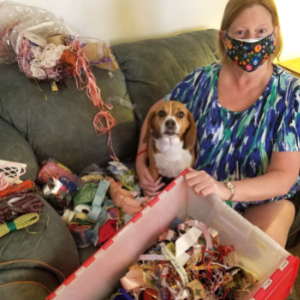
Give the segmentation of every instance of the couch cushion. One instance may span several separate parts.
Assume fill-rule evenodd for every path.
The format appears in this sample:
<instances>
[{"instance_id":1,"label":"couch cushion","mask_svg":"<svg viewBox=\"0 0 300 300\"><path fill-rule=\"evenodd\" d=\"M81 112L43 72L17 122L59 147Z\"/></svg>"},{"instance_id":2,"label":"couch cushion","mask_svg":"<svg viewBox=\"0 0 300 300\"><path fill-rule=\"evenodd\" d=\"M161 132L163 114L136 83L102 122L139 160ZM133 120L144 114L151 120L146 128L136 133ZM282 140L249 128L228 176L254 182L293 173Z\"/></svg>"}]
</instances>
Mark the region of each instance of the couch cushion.
<instances>
[{"instance_id":1,"label":"couch cushion","mask_svg":"<svg viewBox=\"0 0 300 300\"><path fill-rule=\"evenodd\" d=\"M20 178L24 180L29 179L35 181L38 171L38 164L35 156L29 144L19 132L11 125L5 121L0 117L0 160L4 160L18 162L27 164L26 173Z\"/></svg>"},{"instance_id":2,"label":"couch cushion","mask_svg":"<svg viewBox=\"0 0 300 300\"><path fill-rule=\"evenodd\" d=\"M215 62L217 58L215 55L218 30L210 29L209 30L190 32L166 38L140 41L132 43L115 45L112 49L125 76L127 86L132 102L138 105L139 110L144 118L150 107L157 101L173 90L176 84L182 80L187 74L193 71L196 67L200 67Z\"/></svg>"},{"instance_id":3,"label":"couch cushion","mask_svg":"<svg viewBox=\"0 0 300 300\"><path fill-rule=\"evenodd\" d=\"M35 268L30 271L25 268L14 268L16 269L1 270L0 275L0 288L1 300L33 300L45 300L46 297L59 286L60 283L56 276L46 270L39 268Z\"/></svg>"},{"instance_id":4,"label":"couch cushion","mask_svg":"<svg viewBox=\"0 0 300 300\"><path fill-rule=\"evenodd\" d=\"M22 300L45 300L49 293L46 288L42 285L32 282L28 282L22 281L24 282L19 282L11 284L7 284L2 286L0 286L1 300L17 300L15 299Z\"/></svg>"},{"instance_id":5,"label":"couch cushion","mask_svg":"<svg viewBox=\"0 0 300 300\"><path fill-rule=\"evenodd\" d=\"M53 95L49 83L40 83L40 88L48 95L48 100L45 100L45 95L38 88L36 83L21 73L16 65L0 65L0 116L17 129L30 144L39 162L48 157L53 157L77 173L90 164L94 163L105 167L110 159L107 144L108 135L96 136L93 125L93 119L98 111L83 91L77 91L74 78L69 80L68 89L60 90L57 95ZM134 155L136 151L135 147L137 143L136 128L134 114L131 109L113 102L114 107L112 113L118 123L112 130L112 136L113 148L120 159L124 160ZM122 72L118 70L112 73L114 78L110 78L107 71L94 68L94 72L104 100L111 96L119 96L130 102Z\"/></svg>"}]
</instances>

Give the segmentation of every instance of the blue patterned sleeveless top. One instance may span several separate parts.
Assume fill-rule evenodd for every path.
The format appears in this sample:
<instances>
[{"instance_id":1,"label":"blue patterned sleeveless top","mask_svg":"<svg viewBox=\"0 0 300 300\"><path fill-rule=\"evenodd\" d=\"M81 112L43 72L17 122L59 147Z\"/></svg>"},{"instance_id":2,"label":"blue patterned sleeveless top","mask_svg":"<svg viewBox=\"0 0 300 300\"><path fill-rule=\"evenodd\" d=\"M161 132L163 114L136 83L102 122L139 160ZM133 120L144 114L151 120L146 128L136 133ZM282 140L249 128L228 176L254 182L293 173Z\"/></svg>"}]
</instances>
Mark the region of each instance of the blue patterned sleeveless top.
<instances>
[{"instance_id":1,"label":"blue patterned sleeveless top","mask_svg":"<svg viewBox=\"0 0 300 300\"><path fill-rule=\"evenodd\" d=\"M222 182L227 180L232 181L256 177L267 173L273 151L291 152L300 151L300 81L289 73L278 66L274 65L273 73L268 84L259 99L249 108L241 112L230 111L220 105L218 98L218 83L219 75L222 65L217 62L204 67L196 69L174 88L172 92L165 97L163 101L176 100L184 104L187 108L192 113L197 126L197 158L194 166L195 170L204 170L218 181ZM227 201L228 205L243 214L246 208L254 204L263 203L291 197L300 189L300 176L287 195L283 195L257 202L239 202Z\"/></svg>"}]
</instances>

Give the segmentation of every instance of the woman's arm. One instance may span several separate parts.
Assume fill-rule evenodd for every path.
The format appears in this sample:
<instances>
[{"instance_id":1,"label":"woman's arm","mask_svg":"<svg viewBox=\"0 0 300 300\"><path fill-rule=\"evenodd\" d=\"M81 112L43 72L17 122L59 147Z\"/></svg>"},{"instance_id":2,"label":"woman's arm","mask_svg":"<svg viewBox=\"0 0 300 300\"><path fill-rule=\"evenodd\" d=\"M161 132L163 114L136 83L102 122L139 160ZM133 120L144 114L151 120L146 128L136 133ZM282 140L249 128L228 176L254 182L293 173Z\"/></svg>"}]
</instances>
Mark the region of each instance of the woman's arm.
<instances>
[{"instance_id":1,"label":"woman's arm","mask_svg":"<svg viewBox=\"0 0 300 300\"><path fill-rule=\"evenodd\" d=\"M273 152L271 157L271 161L267 174L254 178L246 180L232 182L235 186L235 195L233 199L235 201L242 201L246 202L251 201L260 201L287 194L295 183L299 174L300 168L300 152Z\"/></svg>"},{"instance_id":2,"label":"woman's arm","mask_svg":"<svg viewBox=\"0 0 300 300\"><path fill-rule=\"evenodd\" d=\"M260 201L287 194L296 181L300 170L300 152L273 152L270 165L267 173L263 175L254 178L237 181L232 182L235 188L235 194L232 201L247 202ZM186 176L188 185L192 187L197 194L204 197L211 194L217 194L222 200L228 200L231 194L230 190L225 185L223 182L218 182L204 171L195 171L190 169L190 171Z\"/></svg>"},{"instance_id":3,"label":"woman's arm","mask_svg":"<svg viewBox=\"0 0 300 300\"><path fill-rule=\"evenodd\" d=\"M162 178L158 178L155 182L154 180L150 174L148 170L148 168L146 164L147 156L147 152L146 152L139 154L136 159L136 168L140 183L140 185L143 190L145 195L151 197L157 195L160 188L161 188L165 185L162 183L160 183L161 179ZM143 143L143 139L146 132L146 128L148 121L149 116L152 111L156 110L156 108L164 101L161 99L151 107L145 119L141 129L140 139L139 140L138 153L147 149L147 144Z\"/></svg>"}]
</instances>

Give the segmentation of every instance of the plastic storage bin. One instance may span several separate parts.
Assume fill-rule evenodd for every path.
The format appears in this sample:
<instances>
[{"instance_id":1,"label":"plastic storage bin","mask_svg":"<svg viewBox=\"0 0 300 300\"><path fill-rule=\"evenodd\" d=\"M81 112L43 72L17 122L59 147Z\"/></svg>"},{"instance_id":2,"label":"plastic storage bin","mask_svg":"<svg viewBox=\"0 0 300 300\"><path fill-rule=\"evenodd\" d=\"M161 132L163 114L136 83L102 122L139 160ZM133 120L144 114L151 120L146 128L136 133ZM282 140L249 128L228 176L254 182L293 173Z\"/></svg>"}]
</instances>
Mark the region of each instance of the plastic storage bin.
<instances>
[{"instance_id":1,"label":"plastic storage bin","mask_svg":"<svg viewBox=\"0 0 300 300\"><path fill-rule=\"evenodd\" d=\"M234 245L236 251L239 258L239 264L258 276L260 282L244 300L285 300L291 290L296 276L299 263L299 259L292 256L264 233L246 220L216 196L202 198L194 194L193 190L188 187L184 178L185 171L169 185L159 196L155 198L120 231L97 252L91 257L46 299L65 300L95 300L104 299L113 293L120 279L137 259L155 240L162 231L168 228L177 215L182 221L188 216L198 220L215 229L219 232L222 245Z\"/></svg>"}]
</instances>

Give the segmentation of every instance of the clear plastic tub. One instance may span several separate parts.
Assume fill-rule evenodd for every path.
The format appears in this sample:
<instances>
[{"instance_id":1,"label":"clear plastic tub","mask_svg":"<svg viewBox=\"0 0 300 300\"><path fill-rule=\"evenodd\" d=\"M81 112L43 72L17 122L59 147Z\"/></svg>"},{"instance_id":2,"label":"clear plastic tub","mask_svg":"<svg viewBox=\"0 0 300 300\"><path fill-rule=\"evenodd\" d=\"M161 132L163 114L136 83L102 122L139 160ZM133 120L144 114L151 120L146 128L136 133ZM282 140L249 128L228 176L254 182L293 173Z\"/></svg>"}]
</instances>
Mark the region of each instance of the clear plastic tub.
<instances>
[{"instance_id":1,"label":"clear plastic tub","mask_svg":"<svg viewBox=\"0 0 300 300\"><path fill-rule=\"evenodd\" d=\"M119 232L77 270L56 290L46 299L65 300L94 300L105 299L114 292L119 280L126 272L127 268L137 261L138 257L151 245L162 231L168 228L177 215L182 221L188 216L198 220L215 229L219 232L222 245L234 246L239 258L239 264L258 276L259 283L244 300L285 300L289 293L295 280L299 263L299 259L291 255L263 232L246 220L216 196L202 198L196 195L186 184L183 173L166 188L159 196L155 198Z\"/></svg>"}]
</instances>

